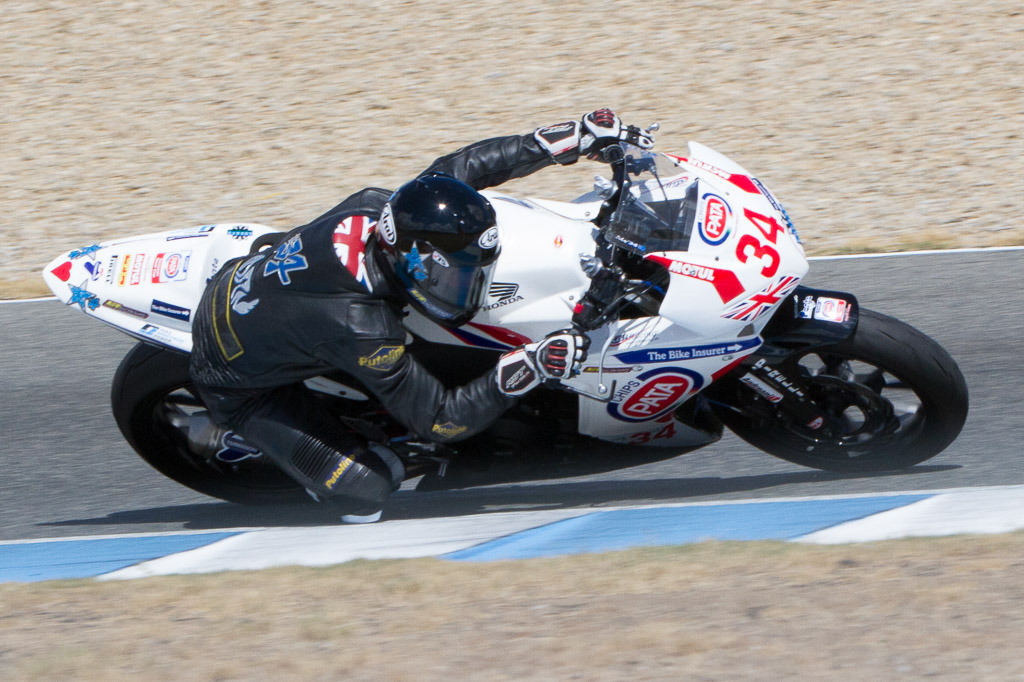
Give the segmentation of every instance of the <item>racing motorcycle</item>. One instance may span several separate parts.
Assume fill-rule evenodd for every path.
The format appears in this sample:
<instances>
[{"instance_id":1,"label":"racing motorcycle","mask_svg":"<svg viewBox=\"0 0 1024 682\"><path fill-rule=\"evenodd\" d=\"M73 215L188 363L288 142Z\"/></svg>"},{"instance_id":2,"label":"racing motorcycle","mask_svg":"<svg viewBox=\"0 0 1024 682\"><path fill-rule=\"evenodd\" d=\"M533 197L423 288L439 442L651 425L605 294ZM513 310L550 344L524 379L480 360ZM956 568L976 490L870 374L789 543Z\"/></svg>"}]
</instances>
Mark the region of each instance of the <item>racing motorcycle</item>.
<instances>
[{"instance_id":1,"label":"racing motorcycle","mask_svg":"<svg viewBox=\"0 0 1024 682\"><path fill-rule=\"evenodd\" d=\"M567 203L484 191L497 213L503 248L489 288L489 303L465 326L447 329L412 311L406 318L409 352L449 386L460 385L493 367L500 353L572 326L590 338L590 354L578 375L561 381L561 390L534 390L483 434L446 446L419 439L391 418L372 394L351 377L337 371L305 382L352 428L398 452L421 491L596 473L675 457L719 440L725 427L764 452L804 466L836 472L874 472L906 468L937 455L957 437L968 414L968 387L953 358L931 338L897 319L860 307L852 294L801 286L810 264L786 210L762 182L727 157L693 141L684 157L653 152L623 142L604 151L611 177L596 177L593 191ZM280 249L283 233L259 224L210 224L86 246L60 255L44 269L44 280L61 301L140 340L122 361L113 379L112 406L118 427L136 452L161 473L199 492L240 504L288 503L308 499L301 487L235 433L214 426L189 380L190 322L208 279L228 260L264 249Z\"/></svg>"}]
</instances>

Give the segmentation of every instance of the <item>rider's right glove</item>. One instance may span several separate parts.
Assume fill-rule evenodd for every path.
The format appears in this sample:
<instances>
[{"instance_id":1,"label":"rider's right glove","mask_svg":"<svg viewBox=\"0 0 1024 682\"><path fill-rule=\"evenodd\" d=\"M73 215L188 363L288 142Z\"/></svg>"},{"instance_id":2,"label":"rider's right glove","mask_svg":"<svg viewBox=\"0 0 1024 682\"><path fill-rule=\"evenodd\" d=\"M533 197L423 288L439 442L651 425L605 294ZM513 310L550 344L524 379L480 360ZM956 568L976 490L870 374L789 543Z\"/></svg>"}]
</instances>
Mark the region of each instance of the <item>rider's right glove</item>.
<instances>
[{"instance_id":1,"label":"rider's right glove","mask_svg":"<svg viewBox=\"0 0 1024 682\"><path fill-rule=\"evenodd\" d=\"M586 351L589 344L588 338L571 330L564 330L547 335L541 342L523 345L501 356L497 365L496 377L499 390L509 396L521 396L547 380L552 380L554 384L561 379L571 377L578 373L586 357Z\"/></svg>"}]
</instances>

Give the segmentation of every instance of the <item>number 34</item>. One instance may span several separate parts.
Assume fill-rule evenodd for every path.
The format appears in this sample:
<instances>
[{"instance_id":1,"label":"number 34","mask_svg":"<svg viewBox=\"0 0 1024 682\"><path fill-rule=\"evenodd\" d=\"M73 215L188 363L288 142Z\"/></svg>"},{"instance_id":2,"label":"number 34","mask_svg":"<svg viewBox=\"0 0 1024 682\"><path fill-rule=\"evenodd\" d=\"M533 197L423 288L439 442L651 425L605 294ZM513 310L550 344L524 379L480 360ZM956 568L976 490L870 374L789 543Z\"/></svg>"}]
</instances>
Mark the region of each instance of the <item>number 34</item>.
<instances>
[{"instance_id":1,"label":"number 34","mask_svg":"<svg viewBox=\"0 0 1024 682\"><path fill-rule=\"evenodd\" d=\"M771 277L777 273L781 259L777 250L768 244L763 243L755 236L748 234L743 234L738 241L736 251L736 256L741 263L746 263L751 256L761 261L762 265L761 275L765 277ZM778 223L774 217L766 216L744 208L744 215L763 235L769 244L776 244L778 235L786 229Z\"/></svg>"}]
</instances>

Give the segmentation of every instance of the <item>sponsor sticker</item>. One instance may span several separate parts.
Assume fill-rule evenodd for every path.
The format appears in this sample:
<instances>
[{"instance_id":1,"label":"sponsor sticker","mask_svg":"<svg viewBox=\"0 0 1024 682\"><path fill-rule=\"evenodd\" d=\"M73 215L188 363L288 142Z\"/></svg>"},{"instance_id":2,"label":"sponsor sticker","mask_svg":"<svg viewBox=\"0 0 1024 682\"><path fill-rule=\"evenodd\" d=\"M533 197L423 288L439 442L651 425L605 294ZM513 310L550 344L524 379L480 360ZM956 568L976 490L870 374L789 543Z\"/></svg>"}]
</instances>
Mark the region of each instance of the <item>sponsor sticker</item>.
<instances>
[{"instance_id":1,"label":"sponsor sticker","mask_svg":"<svg viewBox=\"0 0 1024 682\"><path fill-rule=\"evenodd\" d=\"M483 249L493 249L498 245L499 237L498 227L491 227L482 233L478 241L479 246Z\"/></svg>"},{"instance_id":2,"label":"sponsor sticker","mask_svg":"<svg viewBox=\"0 0 1024 682\"><path fill-rule=\"evenodd\" d=\"M698 223L698 232L702 240L711 245L718 245L727 240L731 233L732 211L726 201L721 197L712 193L705 193L702 198L704 208L699 212Z\"/></svg>"},{"instance_id":3,"label":"sponsor sticker","mask_svg":"<svg viewBox=\"0 0 1024 682\"><path fill-rule=\"evenodd\" d=\"M428 313L441 319L450 319L454 318L454 314L446 311L426 298L423 294L416 289L411 287L406 290Z\"/></svg>"},{"instance_id":4,"label":"sponsor sticker","mask_svg":"<svg viewBox=\"0 0 1024 682\"><path fill-rule=\"evenodd\" d=\"M174 232L166 237L166 241L173 241L183 239L208 237L210 233L215 230L216 225L205 225L193 228L188 228Z\"/></svg>"},{"instance_id":5,"label":"sponsor sticker","mask_svg":"<svg viewBox=\"0 0 1024 682\"><path fill-rule=\"evenodd\" d=\"M83 312L87 307L90 311L94 311L100 306L100 302L97 296L84 288L68 284L72 295L66 305L78 305Z\"/></svg>"},{"instance_id":6,"label":"sponsor sticker","mask_svg":"<svg viewBox=\"0 0 1024 682\"><path fill-rule=\"evenodd\" d=\"M766 399L770 402L775 403L781 402L783 398L783 394L772 387L754 375L747 373L738 379L743 383L750 387L757 393Z\"/></svg>"},{"instance_id":7,"label":"sponsor sticker","mask_svg":"<svg viewBox=\"0 0 1024 682\"><path fill-rule=\"evenodd\" d=\"M757 337L726 343L670 348L651 348L614 354L615 358L626 364L646 364L724 356L742 352L761 346L761 340Z\"/></svg>"},{"instance_id":8,"label":"sponsor sticker","mask_svg":"<svg viewBox=\"0 0 1024 682\"><path fill-rule=\"evenodd\" d=\"M168 331L156 325L150 324L146 324L140 329L140 333L159 342L174 346L180 344L180 339Z\"/></svg>"},{"instance_id":9,"label":"sponsor sticker","mask_svg":"<svg viewBox=\"0 0 1024 682\"><path fill-rule=\"evenodd\" d=\"M516 303L524 300L523 297L517 294L519 287L518 283L498 282L492 282L489 288L488 293L489 297L497 301L482 307L481 311L488 311Z\"/></svg>"},{"instance_id":10,"label":"sponsor sticker","mask_svg":"<svg viewBox=\"0 0 1024 682\"><path fill-rule=\"evenodd\" d=\"M432 432L444 438L449 439L460 435L468 430L468 426L457 425L449 421L443 424L434 424L432 427Z\"/></svg>"},{"instance_id":11,"label":"sponsor sticker","mask_svg":"<svg viewBox=\"0 0 1024 682\"><path fill-rule=\"evenodd\" d=\"M437 251L433 251L431 254L431 259L442 267L447 268L449 267L449 263L445 257L441 253Z\"/></svg>"},{"instance_id":12,"label":"sponsor sticker","mask_svg":"<svg viewBox=\"0 0 1024 682\"><path fill-rule=\"evenodd\" d=\"M330 476L325 480L324 485L327 489L332 490L337 483L348 469L350 468L354 461L353 459L346 457L341 460L337 466L332 472Z\"/></svg>"},{"instance_id":13,"label":"sponsor sticker","mask_svg":"<svg viewBox=\"0 0 1024 682\"><path fill-rule=\"evenodd\" d=\"M358 358L358 365L373 370L384 372L390 371L404 354L405 350L404 346L398 345L383 345L371 354L367 356L362 356Z\"/></svg>"},{"instance_id":14,"label":"sponsor sticker","mask_svg":"<svg viewBox=\"0 0 1024 682\"><path fill-rule=\"evenodd\" d=\"M188 322L191 315L191 309L154 299L151 305L151 312L182 321Z\"/></svg>"},{"instance_id":15,"label":"sponsor sticker","mask_svg":"<svg viewBox=\"0 0 1024 682\"><path fill-rule=\"evenodd\" d=\"M187 280L191 251L182 252L160 253L154 257L150 270L150 280L153 284Z\"/></svg>"},{"instance_id":16,"label":"sponsor sticker","mask_svg":"<svg viewBox=\"0 0 1024 682\"><path fill-rule=\"evenodd\" d=\"M852 305L846 300L827 297L816 297L808 295L803 300L798 317L805 319L814 319L831 322L840 323L848 321L852 310Z\"/></svg>"},{"instance_id":17,"label":"sponsor sticker","mask_svg":"<svg viewBox=\"0 0 1024 682\"><path fill-rule=\"evenodd\" d=\"M852 307L847 301L840 299L824 297L819 297L814 301L812 313L813 319L837 323L848 321ZM805 311L807 306L807 298L812 298L809 296L805 298Z\"/></svg>"},{"instance_id":18,"label":"sponsor sticker","mask_svg":"<svg viewBox=\"0 0 1024 682\"><path fill-rule=\"evenodd\" d=\"M102 305L113 310L142 319L147 319L149 314L124 305L122 303L109 299L104 301Z\"/></svg>"},{"instance_id":19,"label":"sponsor sticker","mask_svg":"<svg viewBox=\"0 0 1024 682\"><path fill-rule=\"evenodd\" d=\"M228 463L234 463L248 459L262 456L262 452L256 448L244 442L244 440L232 431L228 431L221 437L221 449L216 453L215 457L220 461Z\"/></svg>"},{"instance_id":20,"label":"sponsor sticker","mask_svg":"<svg viewBox=\"0 0 1024 682\"><path fill-rule=\"evenodd\" d=\"M245 240L252 236L253 232L252 229L244 225L236 225L228 229L228 234L233 238L239 240Z\"/></svg>"},{"instance_id":21,"label":"sponsor sticker","mask_svg":"<svg viewBox=\"0 0 1024 682\"><path fill-rule=\"evenodd\" d=\"M673 259L651 254L648 259L661 264L668 268L671 273L709 283L714 287L723 303L728 303L743 293L744 289L736 274L732 271Z\"/></svg>"},{"instance_id":22,"label":"sponsor sticker","mask_svg":"<svg viewBox=\"0 0 1024 682\"><path fill-rule=\"evenodd\" d=\"M89 246L73 250L68 255L68 259L75 260L84 256L88 256L89 258L94 260L95 258L94 254L100 250L101 246L98 244L94 244Z\"/></svg>"},{"instance_id":23,"label":"sponsor sticker","mask_svg":"<svg viewBox=\"0 0 1024 682\"><path fill-rule=\"evenodd\" d=\"M119 259L119 255L112 255L109 260L106 269L106 277L105 282L108 284L113 284L116 276L117 276L117 266Z\"/></svg>"},{"instance_id":24,"label":"sponsor sticker","mask_svg":"<svg viewBox=\"0 0 1024 682\"><path fill-rule=\"evenodd\" d=\"M69 282L72 265L71 261L67 261L50 272L63 282Z\"/></svg>"},{"instance_id":25,"label":"sponsor sticker","mask_svg":"<svg viewBox=\"0 0 1024 682\"><path fill-rule=\"evenodd\" d=\"M397 234L390 204L391 203L387 203L382 212L380 220L378 222L378 230L386 243L393 245L397 242Z\"/></svg>"},{"instance_id":26,"label":"sponsor sticker","mask_svg":"<svg viewBox=\"0 0 1024 682\"><path fill-rule=\"evenodd\" d=\"M647 371L630 380L617 390L607 408L612 417L621 421L634 422L651 420L666 414L703 385L703 377L698 373L679 367L668 367Z\"/></svg>"},{"instance_id":27,"label":"sponsor sticker","mask_svg":"<svg viewBox=\"0 0 1024 682\"><path fill-rule=\"evenodd\" d=\"M89 273L92 281L97 281L102 277L104 270L103 265L98 261L87 261L84 265L85 270Z\"/></svg>"},{"instance_id":28,"label":"sponsor sticker","mask_svg":"<svg viewBox=\"0 0 1024 682\"><path fill-rule=\"evenodd\" d=\"M141 282L146 259L146 254L137 254L132 260L131 272L130 274L129 285L134 286L140 284Z\"/></svg>"}]
</instances>

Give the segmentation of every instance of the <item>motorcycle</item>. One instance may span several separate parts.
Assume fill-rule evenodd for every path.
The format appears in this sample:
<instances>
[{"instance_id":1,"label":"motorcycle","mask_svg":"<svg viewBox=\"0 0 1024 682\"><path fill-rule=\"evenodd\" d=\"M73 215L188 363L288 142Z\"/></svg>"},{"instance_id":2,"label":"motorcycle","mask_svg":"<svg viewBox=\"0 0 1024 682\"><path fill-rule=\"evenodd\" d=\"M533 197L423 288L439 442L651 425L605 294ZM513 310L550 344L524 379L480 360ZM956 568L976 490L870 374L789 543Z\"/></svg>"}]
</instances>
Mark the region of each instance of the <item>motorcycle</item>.
<instances>
[{"instance_id":1,"label":"motorcycle","mask_svg":"<svg viewBox=\"0 0 1024 682\"><path fill-rule=\"evenodd\" d=\"M569 202L484 192L497 212L503 247L489 290L489 302L467 325L447 329L412 311L406 318L409 351L448 386L458 386L492 368L499 354L571 326L590 337L590 353L581 371L554 390L534 390L481 435L446 446L417 438L389 416L372 394L351 377L337 371L306 382L348 426L397 452L422 491L604 472L675 457L717 441L726 428L765 453L811 468L852 473L898 470L935 457L957 437L968 415L968 387L953 358L931 338L897 319L860 307L852 294L801 286L810 264L787 211L762 182L726 156L692 141L685 157L659 153L622 142L603 151L612 177L596 177L593 191ZM117 368L112 385L112 409L121 432L138 454L164 475L199 492L240 504L290 503L308 499L301 487L237 434L214 426L190 381L191 317L209 280L228 259L279 246L283 233L260 224L210 224L91 245L62 254L45 267L43 278L60 301L139 340Z\"/></svg>"}]
</instances>

